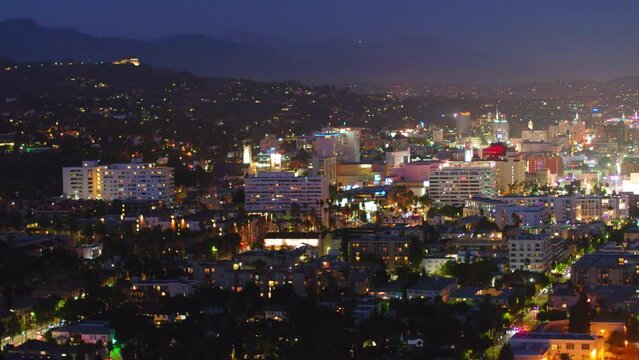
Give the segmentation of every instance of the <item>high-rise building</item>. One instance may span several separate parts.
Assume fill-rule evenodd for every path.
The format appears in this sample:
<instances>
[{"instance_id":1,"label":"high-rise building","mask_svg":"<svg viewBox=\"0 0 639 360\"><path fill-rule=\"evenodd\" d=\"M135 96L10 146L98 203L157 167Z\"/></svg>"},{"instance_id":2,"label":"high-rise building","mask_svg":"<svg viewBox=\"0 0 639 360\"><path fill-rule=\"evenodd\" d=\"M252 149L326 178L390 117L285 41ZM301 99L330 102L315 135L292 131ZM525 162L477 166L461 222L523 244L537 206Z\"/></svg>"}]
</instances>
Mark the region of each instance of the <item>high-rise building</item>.
<instances>
[{"instance_id":1,"label":"high-rise building","mask_svg":"<svg viewBox=\"0 0 639 360\"><path fill-rule=\"evenodd\" d=\"M433 199L436 204L458 206L463 206L467 199L477 195L491 198L495 196L495 163L491 161L478 161L476 162L450 162L443 164L442 168L431 172L429 180L429 196Z\"/></svg>"},{"instance_id":2,"label":"high-rise building","mask_svg":"<svg viewBox=\"0 0 639 360\"><path fill-rule=\"evenodd\" d=\"M509 130L510 132L508 120L505 118L500 117L499 111L497 111L494 119L492 125L493 137L496 142L502 142L507 143L509 140Z\"/></svg>"},{"instance_id":3,"label":"high-rise building","mask_svg":"<svg viewBox=\"0 0 639 360\"><path fill-rule=\"evenodd\" d=\"M252 152L251 145L247 144L244 144L243 147L243 164L251 164L252 160Z\"/></svg>"},{"instance_id":4,"label":"high-rise building","mask_svg":"<svg viewBox=\"0 0 639 360\"><path fill-rule=\"evenodd\" d=\"M433 128L432 133L432 141L437 144L442 144L444 141L444 133L443 129L439 128Z\"/></svg>"},{"instance_id":5,"label":"high-rise building","mask_svg":"<svg viewBox=\"0 0 639 360\"><path fill-rule=\"evenodd\" d=\"M509 125L507 119L495 119L493 123L493 135L496 142L509 142Z\"/></svg>"},{"instance_id":6,"label":"high-rise building","mask_svg":"<svg viewBox=\"0 0 639 360\"><path fill-rule=\"evenodd\" d=\"M338 161L347 162L359 162L361 159L361 137L362 129L356 128L323 128L321 133L315 134L315 140L314 144L315 154L320 157L325 157L336 156Z\"/></svg>"},{"instance_id":7,"label":"high-rise building","mask_svg":"<svg viewBox=\"0 0 639 360\"><path fill-rule=\"evenodd\" d=\"M505 156L495 162L496 180L496 190L499 195L508 194L512 192L514 186L524 183L526 180L526 162L521 155L522 154L510 150Z\"/></svg>"},{"instance_id":8,"label":"high-rise building","mask_svg":"<svg viewBox=\"0 0 639 360\"><path fill-rule=\"evenodd\" d=\"M325 202L329 196L328 191L329 183L327 178L323 177L309 177L295 176L295 174L286 172L261 172L254 176L249 176L245 178L245 203L246 211L251 212L281 213L290 212L295 204L298 204L297 209L302 212L307 212L314 211L318 216L323 217L322 207L320 201Z\"/></svg>"},{"instance_id":9,"label":"high-rise building","mask_svg":"<svg viewBox=\"0 0 639 360\"><path fill-rule=\"evenodd\" d=\"M159 201L170 204L173 200L174 195L173 168L157 166L151 163L134 162L127 164L98 165L98 161L84 161L80 167L63 167L63 196L73 199L114 201L115 200L145 200Z\"/></svg>"},{"instance_id":10,"label":"high-rise building","mask_svg":"<svg viewBox=\"0 0 639 360\"><path fill-rule=\"evenodd\" d=\"M469 131L468 130L470 119L470 112L461 112L459 113L455 113L454 116L456 120L457 134L461 137L467 136Z\"/></svg>"}]
</instances>

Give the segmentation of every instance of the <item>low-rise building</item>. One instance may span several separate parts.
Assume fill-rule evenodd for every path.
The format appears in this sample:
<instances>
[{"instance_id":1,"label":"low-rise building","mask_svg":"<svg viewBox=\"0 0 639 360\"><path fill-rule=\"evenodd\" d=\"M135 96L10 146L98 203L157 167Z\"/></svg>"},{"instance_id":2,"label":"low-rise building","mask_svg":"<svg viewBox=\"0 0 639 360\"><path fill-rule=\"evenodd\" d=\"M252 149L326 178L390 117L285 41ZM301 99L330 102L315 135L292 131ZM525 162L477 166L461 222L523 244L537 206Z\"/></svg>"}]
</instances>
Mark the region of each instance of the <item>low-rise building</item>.
<instances>
[{"instance_id":1,"label":"low-rise building","mask_svg":"<svg viewBox=\"0 0 639 360\"><path fill-rule=\"evenodd\" d=\"M407 287L406 294L408 300L422 300L428 302L432 302L439 298L442 302L447 302L451 293L457 289L458 285L457 280L453 278L439 277L428 277L411 286Z\"/></svg>"},{"instance_id":2,"label":"low-rise building","mask_svg":"<svg viewBox=\"0 0 639 360\"><path fill-rule=\"evenodd\" d=\"M579 359L604 360L604 338L593 334L571 333L555 333L533 332L521 332L514 335L509 341L515 359L534 359L539 360L556 357L559 358L565 353L570 359ZM518 349L525 349L528 345L530 348L539 347L537 354L529 354L523 357L524 353L518 353ZM549 351L543 351L541 347L549 347Z\"/></svg>"},{"instance_id":3,"label":"low-rise building","mask_svg":"<svg viewBox=\"0 0 639 360\"><path fill-rule=\"evenodd\" d=\"M170 297L181 296L189 296L194 294L197 288L197 281L193 280L167 280L163 279L147 280L142 280L134 278L131 283L131 295L134 297L145 297L166 296Z\"/></svg>"},{"instance_id":4,"label":"low-rise building","mask_svg":"<svg viewBox=\"0 0 639 360\"><path fill-rule=\"evenodd\" d=\"M95 344L100 342L104 345L113 342L115 335L115 330L107 325L107 321L86 321L81 323L65 325L51 330L51 338L59 344L63 344L74 337L79 336L84 343L91 344Z\"/></svg>"},{"instance_id":5,"label":"low-rise building","mask_svg":"<svg viewBox=\"0 0 639 360\"><path fill-rule=\"evenodd\" d=\"M639 269L639 256L635 255L620 253L596 252L598 253L587 254L583 256L572 265L571 270L571 280L573 284L581 286L604 285L610 286L615 285L619 286L630 284L636 284L638 279L637 272Z\"/></svg>"}]
</instances>

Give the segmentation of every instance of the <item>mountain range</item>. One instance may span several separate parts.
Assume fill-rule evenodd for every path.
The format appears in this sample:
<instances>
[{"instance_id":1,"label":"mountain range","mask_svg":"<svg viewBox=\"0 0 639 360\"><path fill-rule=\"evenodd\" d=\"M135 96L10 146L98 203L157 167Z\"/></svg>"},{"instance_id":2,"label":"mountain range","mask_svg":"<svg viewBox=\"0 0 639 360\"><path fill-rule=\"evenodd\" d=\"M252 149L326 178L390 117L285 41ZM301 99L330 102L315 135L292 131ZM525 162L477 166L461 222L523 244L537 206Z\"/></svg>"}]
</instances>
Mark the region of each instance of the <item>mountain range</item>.
<instances>
[{"instance_id":1,"label":"mountain range","mask_svg":"<svg viewBox=\"0 0 639 360\"><path fill-rule=\"evenodd\" d=\"M215 37L203 35L179 35L149 40L128 39L108 37L96 37L71 29L58 29L43 27L31 20L19 19L0 22L0 56L19 62L55 61L66 59L81 61L109 61L129 57L137 57L144 63L157 67L191 72L198 75L218 77L244 78L262 81L274 81L295 80L316 84L360 81L365 82L396 82L473 84L538 80L544 69L542 65L526 58L495 54L445 43L435 38L410 37L388 41L365 43L336 39L310 43L297 43L250 34L228 33Z\"/></svg>"}]
</instances>

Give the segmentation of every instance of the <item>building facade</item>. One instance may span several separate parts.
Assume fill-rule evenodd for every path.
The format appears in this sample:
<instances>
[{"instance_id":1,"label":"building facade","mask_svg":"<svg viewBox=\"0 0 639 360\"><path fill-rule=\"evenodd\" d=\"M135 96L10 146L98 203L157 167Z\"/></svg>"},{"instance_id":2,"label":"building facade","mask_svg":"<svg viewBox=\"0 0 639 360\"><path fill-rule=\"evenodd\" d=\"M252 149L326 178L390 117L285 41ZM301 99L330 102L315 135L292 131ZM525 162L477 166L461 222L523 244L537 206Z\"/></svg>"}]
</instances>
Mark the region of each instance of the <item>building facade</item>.
<instances>
[{"instance_id":1,"label":"building facade","mask_svg":"<svg viewBox=\"0 0 639 360\"><path fill-rule=\"evenodd\" d=\"M518 235L508 239L509 259L509 267L513 271L518 269L541 272L549 271L552 261L552 243L549 236L540 234L518 234Z\"/></svg>"},{"instance_id":2,"label":"building facade","mask_svg":"<svg viewBox=\"0 0 639 360\"><path fill-rule=\"evenodd\" d=\"M158 201L169 204L173 202L174 192L173 168L158 166L152 163L133 162L128 164L99 165L97 161L84 161L80 167L63 167L63 196L77 200L102 200L106 201L121 200L131 200Z\"/></svg>"},{"instance_id":3,"label":"building facade","mask_svg":"<svg viewBox=\"0 0 639 360\"><path fill-rule=\"evenodd\" d=\"M248 212L271 213L280 213L289 212L295 208L302 212L307 212L314 211L318 216L323 217L321 202L325 201L329 198L328 189L329 185L327 179L323 177L299 177L292 173L282 172L261 172L254 176L245 177L245 207Z\"/></svg>"},{"instance_id":4,"label":"building facade","mask_svg":"<svg viewBox=\"0 0 639 360\"><path fill-rule=\"evenodd\" d=\"M474 196L481 196L491 198L495 196L495 166L494 162L482 161L480 162L449 162L448 166L444 166L440 169L432 172L429 181L430 185L429 194L436 204L458 206L463 206L467 200Z\"/></svg>"}]
</instances>

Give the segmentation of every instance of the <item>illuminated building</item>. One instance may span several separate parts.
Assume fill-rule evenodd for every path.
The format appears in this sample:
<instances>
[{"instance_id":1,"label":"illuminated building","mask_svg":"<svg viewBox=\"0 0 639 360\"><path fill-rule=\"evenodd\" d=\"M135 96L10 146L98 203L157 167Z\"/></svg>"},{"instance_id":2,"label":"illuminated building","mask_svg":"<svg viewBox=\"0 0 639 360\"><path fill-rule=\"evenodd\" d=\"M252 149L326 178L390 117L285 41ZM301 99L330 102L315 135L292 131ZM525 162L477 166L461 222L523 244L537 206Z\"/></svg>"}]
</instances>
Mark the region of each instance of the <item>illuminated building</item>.
<instances>
[{"instance_id":1,"label":"illuminated building","mask_svg":"<svg viewBox=\"0 0 639 360\"><path fill-rule=\"evenodd\" d=\"M434 128L432 131L432 141L436 144L442 144L444 141L444 133L443 129L438 128Z\"/></svg>"},{"instance_id":2,"label":"illuminated building","mask_svg":"<svg viewBox=\"0 0 639 360\"><path fill-rule=\"evenodd\" d=\"M415 284L408 287L406 290L407 300L419 300L427 302L433 302L440 298L443 303L447 302L450 295L458 288L458 284L456 278L438 277L428 277Z\"/></svg>"},{"instance_id":3,"label":"illuminated building","mask_svg":"<svg viewBox=\"0 0 639 360\"><path fill-rule=\"evenodd\" d=\"M493 143L488 146L482 150L482 159L487 160L494 160L499 159L506 155L508 148L505 143Z\"/></svg>"},{"instance_id":4,"label":"illuminated building","mask_svg":"<svg viewBox=\"0 0 639 360\"><path fill-rule=\"evenodd\" d=\"M440 169L431 172L429 182L430 186L429 193L430 198L437 204L444 205L463 206L466 200L476 195L491 197L495 197L495 162L481 161L479 162L450 162L446 164Z\"/></svg>"},{"instance_id":5,"label":"illuminated building","mask_svg":"<svg viewBox=\"0 0 639 360\"><path fill-rule=\"evenodd\" d=\"M543 129L541 130L534 130L531 129L527 130L522 130L522 141L539 142L547 142L548 140L548 130Z\"/></svg>"},{"instance_id":6,"label":"illuminated building","mask_svg":"<svg viewBox=\"0 0 639 360\"><path fill-rule=\"evenodd\" d=\"M110 201L117 200L155 200L170 204L174 199L173 168L157 166L151 163L134 162L127 164L98 165L98 161L84 161L80 167L63 167L63 196L71 199L98 200Z\"/></svg>"},{"instance_id":7,"label":"illuminated building","mask_svg":"<svg viewBox=\"0 0 639 360\"><path fill-rule=\"evenodd\" d=\"M349 162L359 162L361 159L361 129L353 128L323 128L321 133L316 133L313 145L315 155L322 158L335 156L338 161Z\"/></svg>"},{"instance_id":8,"label":"illuminated building","mask_svg":"<svg viewBox=\"0 0 639 360\"><path fill-rule=\"evenodd\" d=\"M399 167L404 164L410 163L410 150L403 150L401 151L394 151L385 153L386 157L386 174L390 174L391 169Z\"/></svg>"},{"instance_id":9,"label":"illuminated building","mask_svg":"<svg viewBox=\"0 0 639 360\"><path fill-rule=\"evenodd\" d=\"M564 222L582 222L584 223L596 221L606 221L618 219L626 219L629 215L629 203L627 195L620 194L611 196L591 195L586 195L559 197L553 199L553 208L557 223Z\"/></svg>"},{"instance_id":10,"label":"illuminated building","mask_svg":"<svg viewBox=\"0 0 639 360\"><path fill-rule=\"evenodd\" d=\"M300 212L305 212L314 211L321 219L323 216L322 207L320 201L324 202L329 198L328 189L328 179L320 177L299 177L292 173L282 172L261 172L254 176L249 176L245 178L245 207L248 212L269 213L280 213L289 212L293 209L293 204L297 204Z\"/></svg>"},{"instance_id":11,"label":"illuminated building","mask_svg":"<svg viewBox=\"0 0 639 360\"><path fill-rule=\"evenodd\" d=\"M568 359L604 360L604 338L595 334L573 333L556 333L534 332L519 332L512 336L509 342L514 359L533 359L537 360L547 359L564 358L564 353Z\"/></svg>"},{"instance_id":12,"label":"illuminated building","mask_svg":"<svg viewBox=\"0 0 639 360\"><path fill-rule=\"evenodd\" d=\"M509 259L509 266L511 271L519 269L540 272L544 272L550 269L551 264L553 260L552 255L552 246L551 239L548 235L538 234L528 234L522 233L508 239Z\"/></svg>"},{"instance_id":13,"label":"illuminated building","mask_svg":"<svg viewBox=\"0 0 639 360\"><path fill-rule=\"evenodd\" d=\"M540 155L533 155L528 157L527 162L528 172L533 174L542 169L548 169L551 174L555 174L559 176L562 176L564 172L563 159L561 156L553 154L544 154Z\"/></svg>"},{"instance_id":14,"label":"illuminated building","mask_svg":"<svg viewBox=\"0 0 639 360\"><path fill-rule=\"evenodd\" d=\"M243 164L251 164L252 160L252 150L250 145L249 144L245 144L244 146L243 144Z\"/></svg>"},{"instance_id":15,"label":"illuminated building","mask_svg":"<svg viewBox=\"0 0 639 360\"><path fill-rule=\"evenodd\" d=\"M357 163L339 163L336 165L337 173L337 184L342 187L347 189L353 187L363 187L370 186L381 181L381 177L384 171L384 165L376 169L375 164Z\"/></svg>"},{"instance_id":16,"label":"illuminated building","mask_svg":"<svg viewBox=\"0 0 639 360\"><path fill-rule=\"evenodd\" d=\"M455 112L454 117L456 121L457 131L458 136L462 137L468 135L468 125L470 121L470 112L459 112L461 113L456 113Z\"/></svg>"},{"instance_id":17,"label":"illuminated building","mask_svg":"<svg viewBox=\"0 0 639 360\"><path fill-rule=\"evenodd\" d=\"M399 266L405 266L409 264L409 251L410 238L404 237L368 235L350 241L351 252L353 259L356 263L364 260L366 255L374 255L379 257L384 261L388 268L392 270Z\"/></svg>"},{"instance_id":18,"label":"illuminated building","mask_svg":"<svg viewBox=\"0 0 639 360\"><path fill-rule=\"evenodd\" d=\"M492 125L493 136L496 142L509 142L509 134L510 130L508 120L504 118L499 118L499 113L498 111Z\"/></svg>"},{"instance_id":19,"label":"illuminated building","mask_svg":"<svg viewBox=\"0 0 639 360\"><path fill-rule=\"evenodd\" d=\"M520 154L515 152L508 152L507 155L498 160L495 161L496 183L496 190L499 195L505 194L509 194L513 192L513 187L524 183L526 179L526 162Z\"/></svg>"},{"instance_id":20,"label":"illuminated building","mask_svg":"<svg viewBox=\"0 0 639 360\"><path fill-rule=\"evenodd\" d=\"M115 65L129 65L140 66L140 62L138 58L126 58L118 60L111 62Z\"/></svg>"}]
</instances>

